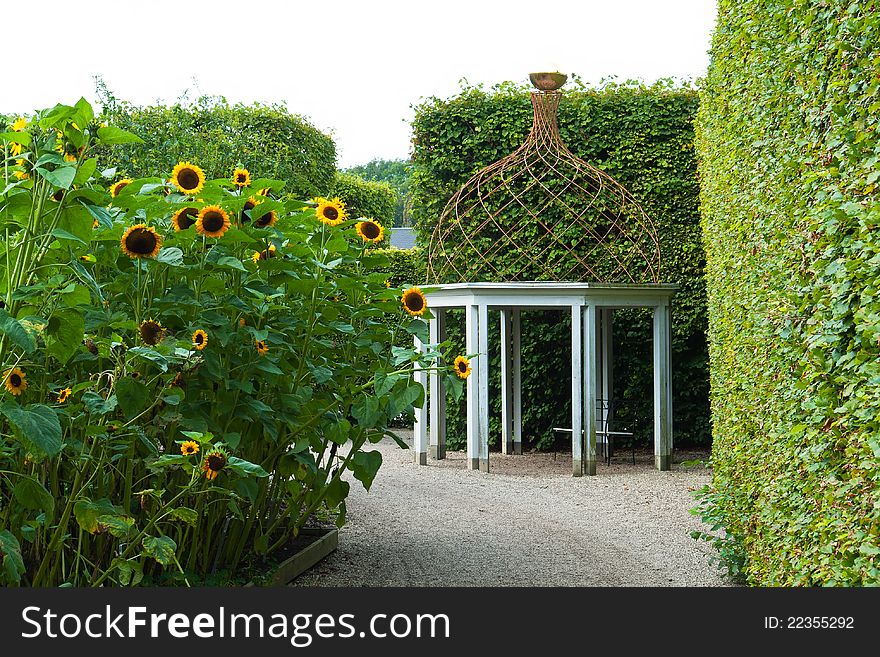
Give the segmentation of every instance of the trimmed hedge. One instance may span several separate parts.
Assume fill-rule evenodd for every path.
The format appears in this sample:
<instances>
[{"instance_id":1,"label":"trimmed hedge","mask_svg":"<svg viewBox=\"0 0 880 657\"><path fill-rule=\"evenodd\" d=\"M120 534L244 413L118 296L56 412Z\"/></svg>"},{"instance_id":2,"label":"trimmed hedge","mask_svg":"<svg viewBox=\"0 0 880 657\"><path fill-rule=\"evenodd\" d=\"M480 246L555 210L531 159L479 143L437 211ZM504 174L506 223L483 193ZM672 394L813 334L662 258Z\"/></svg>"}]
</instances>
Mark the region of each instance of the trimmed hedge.
<instances>
[{"instance_id":1,"label":"trimmed hedge","mask_svg":"<svg viewBox=\"0 0 880 657\"><path fill-rule=\"evenodd\" d=\"M752 584L763 585L880 585L880 412L880 210L877 205L880 135L875 129L880 100L875 47L880 37L880 14L876 1L806 3L777 0L722 0L698 120L710 325L714 476L703 502L704 513L727 530L719 545Z\"/></svg>"},{"instance_id":2,"label":"trimmed hedge","mask_svg":"<svg viewBox=\"0 0 880 657\"><path fill-rule=\"evenodd\" d=\"M302 117L291 114L283 105L229 105L223 98L201 97L193 105L152 106L140 107L118 101L105 91L104 115L111 124L130 131L144 138L144 143L100 148L96 154L101 162L118 169L119 177L143 177L167 172L179 161L184 160L199 165L209 179L229 177L235 167L242 166L253 172L259 172L260 177L287 181L284 191L300 199L314 196L316 190L328 189L333 185L336 168L336 148L332 138L318 130Z\"/></svg>"},{"instance_id":3,"label":"trimmed hedge","mask_svg":"<svg viewBox=\"0 0 880 657\"><path fill-rule=\"evenodd\" d=\"M352 219L363 217L375 219L387 230L392 226L397 198L397 194L391 186L387 183L366 180L356 175L341 172L337 172L332 186L327 197L339 197L345 204L348 217Z\"/></svg>"},{"instance_id":4,"label":"trimmed hedge","mask_svg":"<svg viewBox=\"0 0 880 657\"><path fill-rule=\"evenodd\" d=\"M699 103L695 91L663 82L650 87L632 83L566 91L559 108L559 128L570 151L607 172L629 190L655 222L660 233L662 260L661 279L681 285L673 303L673 401L676 444L706 444L710 443L703 254L700 235L693 121ZM532 122L532 111L527 88L506 82L490 90L468 87L451 99L430 98L415 108L413 168L413 217L425 245L448 199L474 172L512 152L524 141ZM545 312L523 314L523 403L524 439L545 448L553 442L551 427L570 423L570 385L564 373L570 371L570 350L558 348L570 342L569 316ZM615 327L616 377L615 394L620 410L619 419L631 426L642 441L652 440L652 382L650 314L636 311L617 311ZM495 407L494 418L500 414L499 354L494 333L489 337L491 362L490 401ZM463 439L462 418L449 417L450 446ZM500 420L492 419L491 442L498 442ZM497 320L490 330L497 331Z\"/></svg>"}]
</instances>

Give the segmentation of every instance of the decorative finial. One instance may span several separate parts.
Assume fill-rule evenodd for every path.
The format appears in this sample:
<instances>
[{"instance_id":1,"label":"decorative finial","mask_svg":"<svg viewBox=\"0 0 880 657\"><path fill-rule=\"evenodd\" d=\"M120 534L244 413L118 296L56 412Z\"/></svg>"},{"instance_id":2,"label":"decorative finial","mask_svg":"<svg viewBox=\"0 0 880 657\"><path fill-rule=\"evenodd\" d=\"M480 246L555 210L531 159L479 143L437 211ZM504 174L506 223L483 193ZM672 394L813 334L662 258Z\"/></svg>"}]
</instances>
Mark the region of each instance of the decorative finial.
<instances>
[{"instance_id":1,"label":"decorative finial","mask_svg":"<svg viewBox=\"0 0 880 657\"><path fill-rule=\"evenodd\" d=\"M561 88L567 82L567 75L559 72L542 72L538 73L529 73L529 79L535 88L542 91L555 91Z\"/></svg>"}]
</instances>

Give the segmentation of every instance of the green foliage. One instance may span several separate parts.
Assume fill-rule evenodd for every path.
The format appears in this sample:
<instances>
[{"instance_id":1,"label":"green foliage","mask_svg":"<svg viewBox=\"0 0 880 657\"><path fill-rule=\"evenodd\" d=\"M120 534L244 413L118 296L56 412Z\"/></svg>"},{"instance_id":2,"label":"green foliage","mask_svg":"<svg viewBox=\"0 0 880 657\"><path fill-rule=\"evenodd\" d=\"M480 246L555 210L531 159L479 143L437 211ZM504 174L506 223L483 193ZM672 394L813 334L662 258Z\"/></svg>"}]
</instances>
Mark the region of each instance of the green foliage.
<instances>
[{"instance_id":1,"label":"green foliage","mask_svg":"<svg viewBox=\"0 0 880 657\"><path fill-rule=\"evenodd\" d=\"M397 199L395 205L393 227L408 227L412 225L412 202L410 190L412 175L412 167L409 161L403 160L392 160L374 159L366 164L348 168L344 171L370 181L386 182L397 192Z\"/></svg>"},{"instance_id":2,"label":"green foliage","mask_svg":"<svg viewBox=\"0 0 880 657\"><path fill-rule=\"evenodd\" d=\"M698 103L696 92L664 82L650 87L632 83L566 90L559 108L559 129L569 150L611 175L630 191L657 226L661 249L661 280L681 285L673 300L673 398L675 443L707 445L710 441L703 257L700 235L693 123ZM524 141L532 122L532 110L527 89L507 82L488 92L480 88L466 88L452 99L431 98L416 108L414 123L413 184L413 216L425 244L432 230L450 196L477 170L511 153ZM562 372L570 372L570 352L557 346L569 344L569 317L558 313L538 312L523 314L523 384L524 438L535 444L548 447L553 441L552 427L570 424L570 385ZM649 313L637 311L616 311L614 342L616 376L615 389L620 421L632 427L639 441L649 443L652 435L652 384ZM490 327L490 401L500 417L500 387L497 319ZM463 438L462 420L449 418L450 445ZM499 423L495 419L490 430L493 443L499 436ZM454 321L450 323L450 334L464 346Z\"/></svg>"},{"instance_id":3,"label":"green foliage","mask_svg":"<svg viewBox=\"0 0 880 657\"><path fill-rule=\"evenodd\" d=\"M345 522L346 471L369 489L381 465L381 457L362 448L386 435L392 419L411 418L426 393L413 379L413 365L436 367L439 353L416 354L411 335L427 331L425 320L407 314L400 301L404 289L386 285L390 263L384 252L368 249L352 221L324 224L307 201L281 195L285 181L254 176L251 188L234 186L228 176L204 181L194 170L171 177L170 167L110 188L92 156L95 150L137 144L137 137L121 128L100 126L86 102L58 106L14 123L0 138L5 161L0 198L0 474L0 583L40 586L135 585L141 582L202 580L215 569L234 570L249 560L282 548L311 517L332 515L340 525ZM187 208L199 215L193 226L179 220Z\"/></svg>"},{"instance_id":4,"label":"green foliage","mask_svg":"<svg viewBox=\"0 0 880 657\"><path fill-rule=\"evenodd\" d=\"M305 198L333 185L337 150L331 138L318 130L302 117L292 114L282 105L230 105L223 98L203 97L190 104L140 107L116 100L105 88L102 93L105 120L143 138L143 143L109 147L118 141L107 141L94 152L105 168L116 167L119 179L164 175L179 161L187 161L201 166L208 178L229 178L236 167L243 167L265 178L286 181L285 191L298 198Z\"/></svg>"},{"instance_id":5,"label":"green foliage","mask_svg":"<svg viewBox=\"0 0 880 657\"><path fill-rule=\"evenodd\" d=\"M880 504L880 414L880 297L876 275L880 264L880 215L876 205L880 135L874 130L880 99L874 45L880 37L880 13L876 2L722 1L698 118L698 142L708 287L714 443L712 515L728 534L739 539L748 558L743 570L751 583L759 585L877 585L880 581Z\"/></svg>"},{"instance_id":6,"label":"green foliage","mask_svg":"<svg viewBox=\"0 0 880 657\"><path fill-rule=\"evenodd\" d=\"M344 202L347 215L351 220L363 217L374 219L386 228L386 243L387 241L387 229L392 226L397 193L387 183L381 182L368 181L355 175L339 172L336 176L328 197L338 197Z\"/></svg>"}]
</instances>

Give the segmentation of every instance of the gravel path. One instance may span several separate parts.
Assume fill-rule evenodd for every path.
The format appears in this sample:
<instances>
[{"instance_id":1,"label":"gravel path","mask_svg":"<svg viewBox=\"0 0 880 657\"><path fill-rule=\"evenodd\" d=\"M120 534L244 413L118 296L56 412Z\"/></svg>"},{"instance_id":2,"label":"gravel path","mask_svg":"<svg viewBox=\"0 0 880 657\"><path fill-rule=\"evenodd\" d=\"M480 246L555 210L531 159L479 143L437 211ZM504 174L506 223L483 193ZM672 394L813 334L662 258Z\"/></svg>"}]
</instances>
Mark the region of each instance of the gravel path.
<instances>
[{"instance_id":1,"label":"gravel path","mask_svg":"<svg viewBox=\"0 0 880 657\"><path fill-rule=\"evenodd\" d=\"M687 468L675 463L671 472L655 472L651 453L637 454L636 466L629 459L629 453L618 455L610 467L600 462L597 477L572 478L570 454L532 454L512 456L490 453L490 474L466 470L463 452L449 452L446 461L429 460L427 468L413 465L413 451L400 449L391 441L373 446L383 454L383 464L369 493L354 479L348 500L349 522L340 532L338 550L293 582L292 586L723 586L727 584L708 563L710 547L691 538L688 532L703 525L687 511L695 504L690 492L709 482L709 470L701 466ZM676 461L704 455L676 454Z\"/></svg>"}]
</instances>

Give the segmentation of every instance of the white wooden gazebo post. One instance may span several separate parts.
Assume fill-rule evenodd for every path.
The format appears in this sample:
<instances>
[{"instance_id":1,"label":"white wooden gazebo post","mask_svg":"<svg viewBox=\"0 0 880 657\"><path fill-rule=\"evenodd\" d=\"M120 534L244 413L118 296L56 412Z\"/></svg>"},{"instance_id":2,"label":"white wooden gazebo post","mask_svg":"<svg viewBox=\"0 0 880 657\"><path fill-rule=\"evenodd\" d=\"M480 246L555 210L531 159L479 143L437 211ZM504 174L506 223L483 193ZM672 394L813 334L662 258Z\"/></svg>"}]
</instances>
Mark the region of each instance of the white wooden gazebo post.
<instances>
[{"instance_id":1,"label":"white wooden gazebo post","mask_svg":"<svg viewBox=\"0 0 880 657\"><path fill-rule=\"evenodd\" d=\"M445 459L446 447L446 392L442 377L439 372L433 371L430 377L429 401L430 399L429 416L430 423L429 432L429 451L431 458L439 460ZM445 319L445 309L437 308L433 311L435 316L429 323L429 331L430 343L436 345L446 340Z\"/></svg>"},{"instance_id":2,"label":"white wooden gazebo post","mask_svg":"<svg viewBox=\"0 0 880 657\"><path fill-rule=\"evenodd\" d=\"M583 474L590 475L596 475L596 415L597 349L597 309L594 302L588 302L582 312L583 360L582 380L583 388L583 441L584 445L582 454ZM573 432L573 442L575 437Z\"/></svg>"},{"instance_id":3,"label":"white wooden gazebo post","mask_svg":"<svg viewBox=\"0 0 880 657\"><path fill-rule=\"evenodd\" d=\"M501 308L501 385L502 399L502 454L522 454L521 387L520 356L519 309Z\"/></svg>"},{"instance_id":4,"label":"white wooden gazebo post","mask_svg":"<svg viewBox=\"0 0 880 657\"><path fill-rule=\"evenodd\" d=\"M654 442L655 464L658 470L669 470L672 451L672 405L671 382L671 312L668 300L654 308L653 323L653 360L654 382Z\"/></svg>"},{"instance_id":5,"label":"white wooden gazebo post","mask_svg":"<svg viewBox=\"0 0 880 657\"><path fill-rule=\"evenodd\" d=\"M478 422L479 386L479 370L473 362L471 374L466 381L466 443L468 468L475 470L479 468ZM476 305L466 305L465 310L465 326L466 350L467 354L475 354L478 350L478 310Z\"/></svg>"},{"instance_id":6,"label":"white wooden gazebo post","mask_svg":"<svg viewBox=\"0 0 880 657\"><path fill-rule=\"evenodd\" d=\"M428 400L426 395L425 401L420 408L415 408L415 418L413 440L414 459L416 464L421 465L427 465L427 432ZM414 380L421 385L427 394L428 375L426 371L420 367L418 363L414 363ZM418 337L414 338L415 349L420 352L424 352L424 346Z\"/></svg>"},{"instance_id":7,"label":"white wooden gazebo post","mask_svg":"<svg viewBox=\"0 0 880 657\"><path fill-rule=\"evenodd\" d=\"M512 311L511 333L512 341L512 368L513 379L512 383L513 397L513 448L514 454L522 455L522 414L521 353L521 333L520 308Z\"/></svg>"},{"instance_id":8,"label":"white wooden gazebo post","mask_svg":"<svg viewBox=\"0 0 880 657\"><path fill-rule=\"evenodd\" d=\"M476 361L472 366L472 371L467 383L467 456L470 469L488 471L489 466L488 453L488 354L487 336L488 322L488 309L486 304L469 304L466 309L466 349L469 354L477 354Z\"/></svg>"},{"instance_id":9,"label":"white wooden gazebo post","mask_svg":"<svg viewBox=\"0 0 880 657\"><path fill-rule=\"evenodd\" d=\"M582 382L583 360L583 341L582 334L583 310L581 305L571 305L571 388L572 436L572 476L582 476L584 471L583 454L583 436L584 406L583 402L584 386Z\"/></svg>"},{"instance_id":10,"label":"white wooden gazebo post","mask_svg":"<svg viewBox=\"0 0 880 657\"><path fill-rule=\"evenodd\" d=\"M479 469L484 472L489 472L489 455L488 451L489 421L488 386L489 379L488 346L488 306L484 303L477 305L478 331L478 356L476 366L479 373L478 385L479 397L478 409L479 461Z\"/></svg>"}]
</instances>

